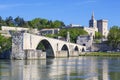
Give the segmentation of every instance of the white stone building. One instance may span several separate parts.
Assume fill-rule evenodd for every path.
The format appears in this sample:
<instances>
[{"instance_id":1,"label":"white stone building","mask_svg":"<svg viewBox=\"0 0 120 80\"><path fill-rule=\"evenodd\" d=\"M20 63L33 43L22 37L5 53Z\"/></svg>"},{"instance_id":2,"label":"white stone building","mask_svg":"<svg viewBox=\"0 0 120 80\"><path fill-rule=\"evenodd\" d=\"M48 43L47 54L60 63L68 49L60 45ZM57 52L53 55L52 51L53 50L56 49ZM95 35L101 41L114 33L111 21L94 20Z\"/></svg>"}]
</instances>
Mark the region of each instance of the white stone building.
<instances>
[{"instance_id":1,"label":"white stone building","mask_svg":"<svg viewBox=\"0 0 120 80\"><path fill-rule=\"evenodd\" d=\"M93 13L90 20L89 21L89 27L84 27L84 30L88 32L89 35L94 36L95 36L95 31L98 32L97 23L97 22L94 17L94 13Z\"/></svg>"},{"instance_id":2,"label":"white stone building","mask_svg":"<svg viewBox=\"0 0 120 80\"><path fill-rule=\"evenodd\" d=\"M0 30L1 35L5 36L6 37L11 37L10 31L22 31L29 32L34 34L38 34L40 32L36 29L33 29L20 27L16 27L6 26L1 26L1 32Z\"/></svg>"},{"instance_id":3,"label":"white stone building","mask_svg":"<svg viewBox=\"0 0 120 80\"><path fill-rule=\"evenodd\" d=\"M102 20L97 20L97 22L98 32L99 32L106 38L107 38L109 30L108 32L108 20L106 20L100 19Z\"/></svg>"},{"instance_id":4,"label":"white stone building","mask_svg":"<svg viewBox=\"0 0 120 80\"><path fill-rule=\"evenodd\" d=\"M53 28L49 29L41 29L40 31L41 35L52 34L58 34L60 30L59 28Z\"/></svg>"},{"instance_id":5,"label":"white stone building","mask_svg":"<svg viewBox=\"0 0 120 80\"><path fill-rule=\"evenodd\" d=\"M91 19L89 21L89 28L84 28L90 35L92 31L92 35L94 36L95 35L95 31L98 32L100 32L106 39L109 31L108 30L108 20L100 19L102 20L95 20L94 15L94 14L93 12Z\"/></svg>"},{"instance_id":6,"label":"white stone building","mask_svg":"<svg viewBox=\"0 0 120 80\"><path fill-rule=\"evenodd\" d=\"M81 27L81 25L75 24L70 24L65 27L70 28L74 28L72 27L76 28L74 27L78 28L76 27Z\"/></svg>"},{"instance_id":7,"label":"white stone building","mask_svg":"<svg viewBox=\"0 0 120 80\"><path fill-rule=\"evenodd\" d=\"M78 36L76 42L77 44L81 45L86 46L86 50L91 50L92 43L93 41L93 37L88 35L80 35L82 36Z\"/></svg>"},{"instance_id":8,"label":"white stone building","mask_svg":"<svg viewBox=\"0 0 120 80\"><path fill-rule=\"evenodd\" d=\"M88 32L88 34L92 36L93 38L95 35L95 31L98 32L98 29L93 27L84 27L84 30Z\"/></svg>"},{"instance_id":9,"label":"white stone building","mask_svg":"<svg viewBox=\"0 0 120 80\"><path fill-rule=\"evenodd\" d=\"M4 26L2 26L1 29L3 31L23 31L21 30L27 31L30 29L28 28L16 27Z\"/></svg>"},{"instance_id":10,"label":"white stone building","mask_svg":"<svg viewBox=\"0 0 120 80\"><path fill-rule=\"evenodd\" d=\"M77 37L77 42L76 40L77 44L78 44L86 46L86 49L91 50L90 48L91 48L93 41L94 36L95 38L95 32L100 32L104 37L104 39L106 39L109 31L108 30L108 20L102 20L104 19L99 20L95 20L94 15L94 14L93 12L91 19L89 21L89 27L83 27L84 30L88 32L88 35L84 35L80 36Z\"/></svg>"}]
</instances>

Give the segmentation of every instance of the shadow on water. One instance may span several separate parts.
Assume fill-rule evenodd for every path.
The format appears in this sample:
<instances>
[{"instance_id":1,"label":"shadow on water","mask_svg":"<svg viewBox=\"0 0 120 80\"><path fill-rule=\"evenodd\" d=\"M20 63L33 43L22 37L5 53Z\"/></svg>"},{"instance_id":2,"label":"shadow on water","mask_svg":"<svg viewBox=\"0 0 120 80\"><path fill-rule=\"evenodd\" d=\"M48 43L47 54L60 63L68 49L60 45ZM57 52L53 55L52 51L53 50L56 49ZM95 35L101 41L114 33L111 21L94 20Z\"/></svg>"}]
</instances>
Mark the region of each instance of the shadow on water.
<instances>
[{"instance_id":1,"label":"shadow on water","mask_svg":"<svg viewBox=\"0 0 120 80\"><path fill-rule=\"evenodd\" d=\"M116 80L120 79L120 62L120 58L104 57L74 57L70 58L57 58L42 60L0 60L0 80Z\"/></svg>"}]
</instances>

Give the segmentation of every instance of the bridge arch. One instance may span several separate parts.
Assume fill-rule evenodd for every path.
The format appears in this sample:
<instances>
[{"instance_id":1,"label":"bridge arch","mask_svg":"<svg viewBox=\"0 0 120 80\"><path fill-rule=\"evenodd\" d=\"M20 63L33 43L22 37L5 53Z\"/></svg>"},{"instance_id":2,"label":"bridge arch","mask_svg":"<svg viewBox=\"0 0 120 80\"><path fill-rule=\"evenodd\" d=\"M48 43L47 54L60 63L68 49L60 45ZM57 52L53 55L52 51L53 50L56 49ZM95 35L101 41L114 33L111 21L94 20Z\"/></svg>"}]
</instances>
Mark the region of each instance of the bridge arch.
<instances>
[{"instance_id":1,"label":"bridge arch","mask_svg":"<svg viewBox=\"0 0 120 80\"><path fill-rule=\"evenodd\" d=\"M79 51L79 50L78 46L75 46L74 51Z\"/></svg>"},{"instance_id":2,"label":"bridge arch","mask_svg":"<svg viewBox=\"0 0 120 80\"><path fill-rule=\"evenodd\" d=\"M46 57L50 57L54 58L55 56L54 57L54 52L53 48L51 44L47 39L42 39L44 40L41 40L37 46L37 49L41 50L46 52Z\"/></svg>"},{"instance_id":3,"label":"bridge arch","mask_svg":"<svg viewBox=\"0 0 120 80\"><path fill-rule=\"evenodd\" d=\"M65 44L64 44L61 49L62 50L67 51L67 55L69 58L69 50L67 45Z\"/></svg>"},{"instance_id":4,"label":"bridge arch","mask_svg":"<svg viewBox=\"0 0 120 80\"><path fill-rule=\"evenodd\" d=\"M85 50L86 49L82 48L82 52L85 52Z\"/></svg>"}]
</instances>

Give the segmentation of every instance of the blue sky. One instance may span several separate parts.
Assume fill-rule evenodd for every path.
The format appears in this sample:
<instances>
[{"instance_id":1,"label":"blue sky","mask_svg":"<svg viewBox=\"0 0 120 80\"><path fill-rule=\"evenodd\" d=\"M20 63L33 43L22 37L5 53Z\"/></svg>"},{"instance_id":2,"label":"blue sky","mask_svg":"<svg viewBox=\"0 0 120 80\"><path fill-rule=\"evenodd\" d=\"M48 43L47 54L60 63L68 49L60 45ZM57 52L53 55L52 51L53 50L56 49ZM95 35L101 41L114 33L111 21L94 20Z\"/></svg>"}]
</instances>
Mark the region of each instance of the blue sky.
<instances>
[{"instance_id":1,"label":"blue sky","mask_svg":"<svg viewBox=\"0 0 120 80\"><path fill-rule=\"evenodd\" d=\"M26 20L31 20L37 17L44 18L51 20L60 20L64 22L67 25L71 23L74 24L78 24L86 26L88 26L88 22L91 17L92 12L94 11L95 18L96 20L103 19L107 19L109 22L109 27L116 25L120 26L120 0L86 0L0 0L0 16L1 16L5 19L6 17L11 16L14 18L18 16L19 16L25 19Z\"/></svg>"}]
</instances>

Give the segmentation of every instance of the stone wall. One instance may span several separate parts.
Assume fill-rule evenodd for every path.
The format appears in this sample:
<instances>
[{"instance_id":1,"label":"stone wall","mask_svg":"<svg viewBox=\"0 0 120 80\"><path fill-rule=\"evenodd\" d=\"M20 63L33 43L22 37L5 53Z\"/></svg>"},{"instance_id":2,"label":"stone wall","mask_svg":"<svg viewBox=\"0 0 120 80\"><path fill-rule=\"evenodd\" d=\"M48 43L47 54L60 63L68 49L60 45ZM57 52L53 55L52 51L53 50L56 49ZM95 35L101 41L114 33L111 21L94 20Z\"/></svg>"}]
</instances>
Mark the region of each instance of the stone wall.
<instances>
[{"instance_id":1,"label":"stone wall","mask_svg":"<svg viewBox=\"0 0 120 80\"><path fill-rule=\"evenodd\" d=\"M23 49L23 32L11 32L12 38L12 48L11 59L25 59L25 53Z\"/></svg>"},{"instance_id":2,"label":"stone wall","mask_svg":"<svg viewBox=\"0 0 120 80\"><path fill-rule=\"evenodd\" d=\"M92 49L91 51L110 51L111 49L111 48L108 44L104 43L93 43L92 46L91 50Z\"/></svg>"},{"instance_id":3,"label":"stone wall","mask_svg":"<svg viewBox=\"0 0 120 80\"><path fill-rule=\"evenodd\" d=\"M79 56L79 51L70 51L69 57L70 56L71 57L75 57Z\"/></svg>"},{"instance_id":4,"label":"stone wall","mask_svg":"<svg viewBox=\"0 0 120 80\"><path fill-rule=\"evenodd\" d=\"M42 52L41 50L27 50L25 51L26 59L46 59L46 52Z\"/></svg>"},{"instance_id":5,"label":"stone wall","mask_svg":"<svg viewBox=\"0 0 120 80\"><path fill-rule=\"evenodd\" d=\"M56 58L59 57L68 57L68 51L56 51Z\"/></svg>"}]
</instances>

